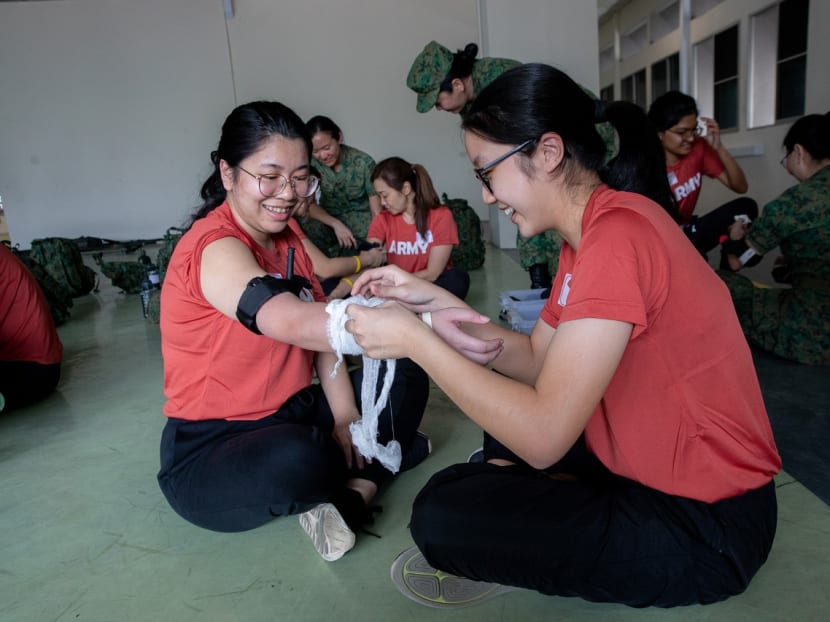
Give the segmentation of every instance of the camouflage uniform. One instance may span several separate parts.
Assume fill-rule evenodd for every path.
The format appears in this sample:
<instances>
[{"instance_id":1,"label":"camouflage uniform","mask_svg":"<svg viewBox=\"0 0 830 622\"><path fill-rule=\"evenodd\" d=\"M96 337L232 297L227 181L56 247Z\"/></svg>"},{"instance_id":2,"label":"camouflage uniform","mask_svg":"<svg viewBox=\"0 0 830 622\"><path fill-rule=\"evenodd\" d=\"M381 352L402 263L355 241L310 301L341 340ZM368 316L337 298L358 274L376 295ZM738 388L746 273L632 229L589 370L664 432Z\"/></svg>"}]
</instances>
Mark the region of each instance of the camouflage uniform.
<instances>
[{"instance_id":1,"label":"camouflage uniform","mask_svg":"<svg viewBox=\"0 0 830 622\"><path fill-rule=\"evenodd\" d=\"M825 167L803 182L785 191L782 195L765 206L761 214L751 225L747 238L754 248L764 254L778 246L789 261L792 277L792 289L754 287L750 280L735 273L720 272L730 290L743 330L749 340L780 356L806 364L830 364L830 167Z\"/></svg>"},{"instance_id":2,"label":"camouflage uniform","mask_svg":"<svg viewBox=\"0 0 830 622\"><path fill-rule=\"evenodd\" d=\"M341 169L337 172L313 158L312 163L321 174L321 195L320 206L350 229L358 243L365 240L372 217L368 198L375 195L371 179L371 175L376 163L368 154L344 144L341 147ZM353 249L341 249L332 229L316 220L308 217L301 220L301 225L308 238L329 257L333 257L345 254L353 254Z\"/></svg>"}]
</instances>

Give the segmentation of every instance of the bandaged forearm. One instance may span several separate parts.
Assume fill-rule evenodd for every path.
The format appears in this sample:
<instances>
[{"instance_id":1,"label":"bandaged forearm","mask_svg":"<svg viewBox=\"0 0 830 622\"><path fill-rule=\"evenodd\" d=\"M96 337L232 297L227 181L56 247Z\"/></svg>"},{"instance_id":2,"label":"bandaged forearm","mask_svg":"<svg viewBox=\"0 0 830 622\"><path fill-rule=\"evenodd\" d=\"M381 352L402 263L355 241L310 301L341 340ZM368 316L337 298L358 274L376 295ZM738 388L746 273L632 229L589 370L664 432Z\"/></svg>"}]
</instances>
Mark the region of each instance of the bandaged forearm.
<instances>
[{"instance_id":1,"label":"bandaged forearm","mask_svg":"<svg viewBox=\"0 0 830 622\"><path fill-rule=\"evenodd\" d=\"M746 266L750 267L755 265L761 261L763 255L759 253L749 245L745 238L738 240L729 239L723 243L723 251L728 254L735 256L738 260L741 266Z\"/></svg>"},{"instance_id":2,"label":"bandaged forearm","mask_svg":"<svg viewBox=\"0 0 830 622\"><path fill-rule=\"evenodd\" d=\"M361 389L361 403L362 419L349 425L353 443L360 453L367 458L378 459L383 466L394 474L399 470L402 456L400 444L395 440L391 440L384 446L377 443L379 415L386 405L394 378L396 362L394 359L386 359L386 370L381 389L375 400L381 361L363 356L363 379ZM346 330L345 325L351 318L345 313L348 305L357 305L374 307L383 303L384 299L355 296L350 298L333 300L325 307L329 317L327 329L330 344L338 359L331 373L332 378L336 375L342 363L344 354L363 354L363 350L355 341L353 335Z\"/></svg>"}]
</instances>

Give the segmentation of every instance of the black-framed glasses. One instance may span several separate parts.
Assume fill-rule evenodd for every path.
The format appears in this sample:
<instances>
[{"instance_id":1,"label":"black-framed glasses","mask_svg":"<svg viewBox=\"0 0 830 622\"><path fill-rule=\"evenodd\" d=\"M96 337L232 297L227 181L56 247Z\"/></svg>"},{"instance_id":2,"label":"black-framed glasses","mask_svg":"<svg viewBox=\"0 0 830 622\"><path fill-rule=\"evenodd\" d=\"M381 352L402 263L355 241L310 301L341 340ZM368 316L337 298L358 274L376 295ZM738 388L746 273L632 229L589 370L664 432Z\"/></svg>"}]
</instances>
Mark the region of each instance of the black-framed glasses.
<instances>
[{"instance_id":1,"label":"black-framed glasses","mask_svg":"<svg viewBox=\"0 0 830 622\"><path fill-rule=\"evenodd\" d=\"M787 160L791 154L792 152L793 151L788 151L781 159L779 162L782 167L787 168Z\"/></svg>"},{"instance_id":2,"label":"black-framed glasses","mask_svg":"<svg viewBox=\"0 0 830 622\"><path fill-rule=\"evenodd\" d=\"M257 180L260 192L264 197L269 198L278 195L290 184L295 194L299 197L306 198L314 194L319 185L319 179L313 175L307 174L290 178L280 174L265 174L257 175L248 171L239 165L238 168L251 176Z\"/></svg>"},{"instance_id":3,"label":"black-framed glasses","mask_svg":"<svg viewBox=\"0 0 830 622\"><path fill-rule=\"evenodd\" d=\"M675 129L670 129L669 131L674 134L683 138L689 137L693 138L699 136L700 136L701 130L699 126L693 128Z\"/></svg>"},{"instance_id":4,"label":"black-framed glasses","mask_svg":"<svg viewBox=\"0 0 830 622\"><path fill-rule=\"evenodd\" d=\"M494 194L493 193L488 172L492 170L497 165L536 141L536 139L528 139L497 158L474 170L475 177L481 182L490 194Z\"/></svg>"}]
</instances>

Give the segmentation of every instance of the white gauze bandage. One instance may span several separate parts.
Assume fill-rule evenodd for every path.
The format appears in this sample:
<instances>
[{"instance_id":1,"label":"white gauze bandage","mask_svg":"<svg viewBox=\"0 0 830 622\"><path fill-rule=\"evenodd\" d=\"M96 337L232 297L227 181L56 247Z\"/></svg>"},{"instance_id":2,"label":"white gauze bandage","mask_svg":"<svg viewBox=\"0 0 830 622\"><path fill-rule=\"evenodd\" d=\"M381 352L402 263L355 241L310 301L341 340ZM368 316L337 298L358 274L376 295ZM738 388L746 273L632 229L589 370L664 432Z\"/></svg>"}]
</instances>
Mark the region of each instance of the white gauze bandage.
<instances>
[{"instance_id":1,"label":"white gauze bandage","mask_svg":"<svg viewBox=\"0 0 830 622\"><path fill-rule=\"evenodd\" d=\"M384 446L377 442L379 416L388 399L395 372L395 359L386 359L386 370L381 390L375 400L375 396L381 361L363 356L363 379L361 389L361 401L362 419L349 425L353 443L363 457L379 460L381 464L393 473L399 471L401 460L401 446L394 438ZM362 348L355 342L353 337L344 327L349 318L346 314L346 308L352 304L374 307L382 304L385 300L378 298L366 298L360 295L344 299L334 299L325 307L329 317L327 328L329 342L338 357L331 374L332 378L336 375L343 361L343 354L363 355Z\"/></svg>"}]
</instances>

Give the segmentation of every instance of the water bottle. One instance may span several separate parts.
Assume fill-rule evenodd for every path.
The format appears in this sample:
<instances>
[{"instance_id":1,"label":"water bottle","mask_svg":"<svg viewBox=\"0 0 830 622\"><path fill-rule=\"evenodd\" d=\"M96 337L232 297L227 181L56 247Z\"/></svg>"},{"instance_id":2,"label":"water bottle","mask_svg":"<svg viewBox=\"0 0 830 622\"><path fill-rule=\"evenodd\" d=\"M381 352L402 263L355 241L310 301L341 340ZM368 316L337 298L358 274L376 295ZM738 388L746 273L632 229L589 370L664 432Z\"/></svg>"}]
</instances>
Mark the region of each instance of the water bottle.
<instances>
[{"instance_id":1,"label":"water bottle","mask_svg":"<svg viewBox=\"0 0 830 622\"><path fill-rule=\"evenodd\" d=\"M140 294L142 309L143 316L145 319L148 318L149 307L150 293L153 286L148 275L142 283L142 288Z\"/></svg>"},{"instance_id":2,"label":"water bottle","mask_svg":"<svg viewBox=\"0 0 830 622\"><path fill-rule=\"evenodd\" d=\"M150 263L147 266L147 278L151 284L151 288L160 289L160 278L156 264Z\"/></svg>"}]
</instances>

